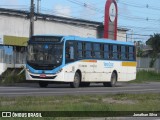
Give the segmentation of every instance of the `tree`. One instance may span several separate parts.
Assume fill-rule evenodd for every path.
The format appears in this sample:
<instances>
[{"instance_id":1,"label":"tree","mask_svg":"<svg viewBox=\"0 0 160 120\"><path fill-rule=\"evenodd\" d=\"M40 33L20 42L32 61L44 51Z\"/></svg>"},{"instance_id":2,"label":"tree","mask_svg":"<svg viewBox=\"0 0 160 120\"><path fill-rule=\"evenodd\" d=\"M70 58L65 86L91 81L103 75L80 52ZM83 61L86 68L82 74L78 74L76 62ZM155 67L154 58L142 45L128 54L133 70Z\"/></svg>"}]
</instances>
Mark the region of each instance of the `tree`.
<instances>
[{"instance_id":1,"label":"tree","mask_svg":"<svg viewBox=\"0 0 160 120\"><path fill-rule=\"evenodd\" d=\"M158 53L160 53L160 34L153 34L155 35L151 35L151 36L146 42L146 44L151 46L152 48L152 50L150 54L152 59L150 63L150 67L153 67L154 63L156 60L158 56Z\"/></svg>"},{"instance_id":2,"label":"tree","mask_svg":"<svg viewBox=\"0 0 160 120\"><path fill-rule=\"evenodd\" d=\"M153 34L155 35L151 35L151 36L146 42L146 44L151 46L153 50L153 52L158 53L160 53L160 34Z\"/></svg>"}]
</instances>

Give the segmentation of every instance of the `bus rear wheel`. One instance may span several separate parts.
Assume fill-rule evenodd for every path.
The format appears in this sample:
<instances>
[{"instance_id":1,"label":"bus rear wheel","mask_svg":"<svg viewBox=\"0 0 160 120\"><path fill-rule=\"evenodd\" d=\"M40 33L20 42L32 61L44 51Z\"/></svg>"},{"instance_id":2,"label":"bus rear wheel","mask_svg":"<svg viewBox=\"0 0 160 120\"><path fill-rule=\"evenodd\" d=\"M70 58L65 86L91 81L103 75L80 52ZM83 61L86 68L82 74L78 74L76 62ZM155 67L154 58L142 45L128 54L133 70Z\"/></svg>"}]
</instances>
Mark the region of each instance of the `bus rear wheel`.
<instances>
[{"instance_id":1,"label":"bus rear wheel","mask_svg":"<svg viewBox=\"0 0 160 120\"><path fill-rule=\"evenodd\" d=\"M113 72L111 76L111 81L109 82L105 82L102 84L106 87L115 87L116 85L117 80L117 76L115 72Z\"/></svg>"},{"instance_id":2,"label":"bus rear wheel","mask_svg":"<svg viewBox=\"0 0 160 120\"><path fill-rule=\"evenodd\" d=\"M74 77L74 81L71 83L70 84L71 87L74 88L78 88L80 85L80 76L78 72L76 72Z\"/></svg>"},{"instance_id":3,"label":"bus rear wheel","mask_svg":"<svg viewBox=\"0 0 160 120\"><path fill-rule=\"evenodd\" d=\"M48 82L44 81L39 81L39 86L42 88L46 88L48 86Z\"/></svg>"}]
</instances>

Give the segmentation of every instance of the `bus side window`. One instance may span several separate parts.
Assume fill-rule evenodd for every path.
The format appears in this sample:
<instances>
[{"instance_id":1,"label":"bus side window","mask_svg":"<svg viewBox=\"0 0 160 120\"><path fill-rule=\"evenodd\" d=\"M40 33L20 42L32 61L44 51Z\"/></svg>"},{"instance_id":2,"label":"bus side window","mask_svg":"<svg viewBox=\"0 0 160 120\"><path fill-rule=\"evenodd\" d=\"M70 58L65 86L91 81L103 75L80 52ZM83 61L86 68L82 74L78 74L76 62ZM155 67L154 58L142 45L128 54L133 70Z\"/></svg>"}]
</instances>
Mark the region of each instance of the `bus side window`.
<instances>
[{"instance_id":1,"label":"bus side window","mask_svg":"<svg viewBox=\"0 0 160 120\"><path fill-rule=\"evenodd\" d=\"M112 48L113 52L113 59L116 60L118 59L118 50L117 52L118 46L117 45L113 45L113 50Z\"/></svg>"},{"instance_id":2,"label":"bus side window","mask_svg":"<svg viewBox=\"0 0 160 120\"><path fill-rule=\"evenodd\" d=\"M85 58L88 58L86 59L91 58L92 58L92 44L90 43L85 43Z\"/></svg>"},{"instance_id":3,"label":"bus side window","mask_svg":"<svg viewBox=\"0 0 160 120\"><path fill-rule=\"evenodd\" d=\"M82 42L78 42L77 46L78 48L78 59L82 59L83 55L83 46Z\"/></svg>"},{"instance_id":4,"label":"bus side window","mask_svg":"<svg viewBox=\"0 0 160 120\"><path fill-rule=\"evenodd\" d=\"M109 59L109 45L108 44L104 44L104 49L103 47L104 55L104 59Z\"/></svg>"},{"instance_id":5,"label":"bus side window","mask_svg":"<svg viewBox=\"0 0 160 120\"><path fill-rule=\"evenodd\" d=\"M122 60L126 60L126 47L125 46L121 46L121 58Z\"/></svg>"},{"instance_id":6,"label":"bus side window","mask_svg":"<svg viewBox=\"0 0 160 120\"><path fill-rule=\"evenodd\" d=\"M109 59L113 59L113 46L111 45L109 45Z\"/></svg>"},{"instance_id":7,"label":"bus side window","mask_svg":"<svg viewBox=\"0 0 160 120\"><path fill-rule=\"evenodd\" d=\"M128 46L124 47L126 48L125 51L126 51L125 56L126 54L126 60L129 60L129 47Z\"/></svg>"},{"instance_id":8,"label":"bus side window","mask_svg":"<svg viewBox=\"0 0 160 120\"><path fill-rule=\"evenodd\" d=\"M133 47L129 47L129 60L134 60L134 48Z\"/></svg>"},{"instance_id":9,"label":"bus side window","mask_svg":"<svg viewBox=\"0 0 160 120\"><path fill-rule=\"evenodd\" d=\"M94 57L95 59L99 59L102 58L101 53L100 44L96 43L94 43L93 46L94 50L93 48L94 53Z\"/></svg>"},{"instance_id":10,"label":"bus side window","mask_svg":"<svg viewBox=\"0 0 160 120\"><path fill-rule=\"evenodd\" d=\"M73 60L74 60L74 47L72 46L70 46L69 50L70 48L70 59Z\"/></svg>"},{"instance_id":11,"label":"bus side window","mask_svg":"<svg viewBox=\"0 0 160 120\"><path fill-rule=\"evenodd\" d=\"M121 60L122 59L121 54L121 47L122 46L118 45L118 52L117 50L118 55L118 59Z\"/></svg>"}]
</instances>

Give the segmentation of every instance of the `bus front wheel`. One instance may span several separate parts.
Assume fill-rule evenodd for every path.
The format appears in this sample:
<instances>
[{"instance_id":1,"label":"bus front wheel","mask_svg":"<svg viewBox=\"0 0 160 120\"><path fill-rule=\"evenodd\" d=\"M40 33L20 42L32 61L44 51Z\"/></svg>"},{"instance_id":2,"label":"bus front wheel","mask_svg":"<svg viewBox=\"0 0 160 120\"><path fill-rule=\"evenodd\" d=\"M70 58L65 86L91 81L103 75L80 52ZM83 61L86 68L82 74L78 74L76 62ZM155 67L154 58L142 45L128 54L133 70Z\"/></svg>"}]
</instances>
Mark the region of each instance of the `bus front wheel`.
<instances>
[{"instance_id":1,"label":"bus front wheel","mask_svg":"<svg viewBox=\"0 0 160 120\"><path fill-rule=\"evenodd\" d=\"M90 82L83 82L79 84L81 85L79 86L84 87L89 87L90 86Z\"/></svg>"},{"instance_id":2,"label":"bus front wheel","mask_svg":"<svg viewBox=\"0 0 160 120\"><path fill-rule=\"evenodd\" d=\"M44 81L39 81L39 86L42 88L44 88L48 86L48 82Z\"/></svg>"},{"instance_id":3,"label":"bus front wheel","mask_svg":"<svg viewBox=\"0 0 160 120\"><path fill-rule=\"evenodd\" d=\"M106 87L115 87L116 85L117 80L117 76L115 72L113 72L111 76L111 78L110 82L105 82L102 84Z\"/></svg>"},{"instance_id":4,"label":"bus front wheel","mask_svg":"<svg viewBox=\"0 0 160 120\"><path fill-rule=\"evenodd\" d=\"M78 88L80 85L80 76L78 72L76 72L74 77L74 81L71 83L70 84L71 87L74 88Z\"/></svg>"}]
</instances>

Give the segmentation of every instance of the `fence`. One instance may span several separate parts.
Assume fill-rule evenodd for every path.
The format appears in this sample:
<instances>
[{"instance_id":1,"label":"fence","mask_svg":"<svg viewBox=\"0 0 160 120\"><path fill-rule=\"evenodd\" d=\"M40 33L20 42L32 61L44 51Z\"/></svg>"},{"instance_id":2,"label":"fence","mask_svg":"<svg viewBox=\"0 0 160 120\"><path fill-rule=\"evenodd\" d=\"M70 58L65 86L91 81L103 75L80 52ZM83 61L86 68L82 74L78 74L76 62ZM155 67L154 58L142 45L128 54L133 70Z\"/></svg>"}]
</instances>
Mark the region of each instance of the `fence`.
<instances>
[{"instance_id":1,"label":"fence","mask_svg":"<svg viewBox=\"0 0 160 120\"><path fill-rule=\"evenodd\" d=\"M0 49L0 63L13 64L25 64L26 62L26 54L24 51L23 53L19 52L14 52L11 54L6 54L4 50L2 49Z\"/></svg>"},{"instance_id":2,"label":"fence","mask_svg":"<svg viewBox=\"0 0 160 120\"><path fill-rule=\"evenodd\" d=\"M150 63L152 59L148 57L138 57L137 60L137 69L138 71L141 70L153 71L160 72L160 58L157 58L152 68L150 67Z\"/></svg>"}]
</instances>

